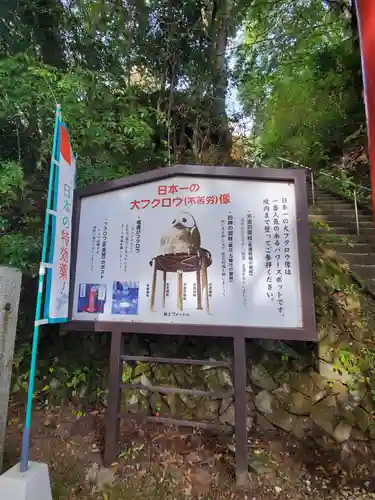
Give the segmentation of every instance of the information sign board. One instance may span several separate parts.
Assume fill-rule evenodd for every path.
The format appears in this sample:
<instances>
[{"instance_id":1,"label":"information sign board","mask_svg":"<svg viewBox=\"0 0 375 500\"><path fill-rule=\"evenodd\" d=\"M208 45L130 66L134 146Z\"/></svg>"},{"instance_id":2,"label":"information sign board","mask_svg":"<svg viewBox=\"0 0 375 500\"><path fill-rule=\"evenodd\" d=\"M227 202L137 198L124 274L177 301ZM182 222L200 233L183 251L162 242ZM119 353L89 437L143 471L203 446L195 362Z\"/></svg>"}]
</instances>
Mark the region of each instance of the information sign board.
<instances>
[{"instance_id":1,"label":"information sign board","mask_svg":"<svg viewBox=\"0 0 375 500\"><path fill-rule=\"evenodd\" d=\"M305 178L305 172L298 170L216 168L183 166L169 168L93 187L77 192L78 217L76 223L71 319L76 322L123 323L126 331L144 330L143 325L176 326L185 327L238 328L248 337L261 336L262 329L266 337L315 339L314 315Z\"/></svg>"}]
</instances>

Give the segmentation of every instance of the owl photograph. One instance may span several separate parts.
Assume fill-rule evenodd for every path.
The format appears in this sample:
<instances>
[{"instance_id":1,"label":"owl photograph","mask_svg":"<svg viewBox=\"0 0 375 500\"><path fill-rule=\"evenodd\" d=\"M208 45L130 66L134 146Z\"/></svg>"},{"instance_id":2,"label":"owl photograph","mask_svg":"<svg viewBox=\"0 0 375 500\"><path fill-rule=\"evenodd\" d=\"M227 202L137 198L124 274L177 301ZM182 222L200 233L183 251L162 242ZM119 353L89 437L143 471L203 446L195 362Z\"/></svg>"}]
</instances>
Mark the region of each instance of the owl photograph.
<instances>
[{"instance_id":1,"label":"owl photograph","mask_svg":"<svg viewBox=\"0 0 375 500\"><path fill-rule=\"evenodd\" d=\"M184 294L184 274L195 272L196 310L203 310L202 294L206 292L205 303L207 313L210 313L207 269L212 263L211 252L201 247L201 234L195 219L189 212L181 212L174 217L172 216L169 224L162 233L158 254L150 262L150 266L153 266L153 274L150 303L150 310L155 312L156 287L158 270L163 272L162 305L165 309L167 300L167 275L173 273L177 275L176 298L176 306L178 310L183 311L186 298Z\"/></svg>"},{"instance_id":2,"label":"owl photograph","mask_svg":"<svg viewBox=\"0 0 375 500\"><path fill-rule=\"evenodd\" d=\"M161 238L160 243L160 255L177 254L200 255L201 243L201 235L195 219L192 215L186 212L181 212L176 218L172 219L170 227Z\"/></svg>"}]
</instances>

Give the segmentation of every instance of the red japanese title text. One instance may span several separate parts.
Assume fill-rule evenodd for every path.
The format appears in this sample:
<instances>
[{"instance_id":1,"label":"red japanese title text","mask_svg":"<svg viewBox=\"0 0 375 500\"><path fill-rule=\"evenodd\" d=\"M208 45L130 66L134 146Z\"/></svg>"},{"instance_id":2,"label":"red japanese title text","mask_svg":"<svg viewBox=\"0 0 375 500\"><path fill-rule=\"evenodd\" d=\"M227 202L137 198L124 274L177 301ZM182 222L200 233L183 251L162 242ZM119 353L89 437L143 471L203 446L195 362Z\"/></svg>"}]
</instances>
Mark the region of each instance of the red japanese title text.
<instances>
[{"instance_id":1,"label":"red japanese title text","mask_svg":"<svg viewBox=\"0 0 375 500\"><path fill-rule=\"evenodd\" d=\"M230 204L231 202L230 194L226 193L223 193L219 195L201 196L178 196L149 199L134 200L130 202L130 210L142 210L148 208L155 208L159 207L164 208L169 208L171 207L176 208L180 206L203 205ZM165 186L158 186L158 194L164 196L170 194L174 195L180 191L187 190L194 193L200 191L200 186L197 184L192 184L187 187L179 187L175 185Z\"/></svg>"},{"instance_id":2,"label":"red japanese title text","mask_svg":"<svg viewBox=\"0 0 375 500\"><path fill-rule=\"evenodd\" d=\"M61 231L61 239L59 261L59 279L66 281L68 278L69 267L68 266L69 262L70 234L71 209L72 193L72 187L68 184L64 184L63 189L63 210L62 219L61 219L63 228Z\"/></svg>"},{"instance_id":3,"label":"red japanese title text","mask_svg":"<svg viewBox=\"0 0 375 500\"><path fill-rule=\"evenodd\" d=\"M69 251L70 233L64 228L61 232L61 244L60 251L59 274L59 278L62 280L68 280L68 263Z\"/></svg>"}]
</instances>

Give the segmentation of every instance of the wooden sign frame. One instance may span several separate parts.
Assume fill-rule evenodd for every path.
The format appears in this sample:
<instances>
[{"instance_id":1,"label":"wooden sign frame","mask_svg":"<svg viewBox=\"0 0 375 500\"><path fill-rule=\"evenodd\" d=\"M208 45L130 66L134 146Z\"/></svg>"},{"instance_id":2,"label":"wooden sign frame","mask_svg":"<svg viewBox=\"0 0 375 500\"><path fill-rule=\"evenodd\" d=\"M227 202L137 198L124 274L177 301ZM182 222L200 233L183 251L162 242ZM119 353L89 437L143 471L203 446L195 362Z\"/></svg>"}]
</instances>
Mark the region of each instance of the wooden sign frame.
<instances>
[{"instance_id":1,"label":"wooden sign frame","mask_svg":"<svg viewBox=\"0 0 375 500\"><path fill-rule=\"evenodd\" d=\"M130 333L165 334L223 337L261 338L308 341L316 341L316 330L312 276L306 181L306 171L299 169L245 169L247 168L178 165L169 167L89 186L76 190L74 200L71 267L69 317L72 318L73 298L72 290L74 290L81 202L83 198L105 193L154 181L171 178L176 176L230 179L236 180L279 181L294 183L297 223L298 264L299 268L302 316L302 328L282 328L255 326L241 326L165 323L98 321L75 320L69 322L69 329L91 331L111 331L119 327Z\"/></svg>"}]
</instances>

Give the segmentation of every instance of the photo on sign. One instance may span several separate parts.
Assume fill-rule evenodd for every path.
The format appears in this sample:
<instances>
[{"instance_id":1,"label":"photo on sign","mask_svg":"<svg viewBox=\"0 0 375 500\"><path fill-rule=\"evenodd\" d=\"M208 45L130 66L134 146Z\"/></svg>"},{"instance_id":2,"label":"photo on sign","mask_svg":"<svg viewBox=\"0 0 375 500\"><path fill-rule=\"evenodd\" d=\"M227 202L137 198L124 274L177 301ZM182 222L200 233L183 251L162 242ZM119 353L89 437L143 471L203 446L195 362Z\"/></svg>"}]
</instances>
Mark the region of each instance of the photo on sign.
<instances>
[{"instance_id":1,"label":"photo on sign","mask_svg":"<svg viewBox=\"0 0 375 500\"><path fill-rule=\"evenodd\" d=\"M138 315L139 291L139 282L135 281L126 282L117 281L113 282L112 303L112 314L129 315Z\"/></svg>"},{"instance_id":2,"label":"photo on sign","mask_svg":"<svg viewBox=\"0 0 375 500\"><path fill-rule=\"evenodd\" d=\"M79 313L82 312L95 314L96 313L103 313L106 300L106 285L98 284L87 284L81 283L79 286L79 292L77 312Z\"/></svg>"},{"instance_id":3,"label":"photo on sign","mask_svg":"<svg viewBox=\"0 0 375 500\"><path fill-rule=\"evenodd\" d=\"M153 268L152 287L150 305L151 311L155 311L155 298L158 274L158 271L162 271L163 275L162 302L163 310L166 306L167 279L168 273L174 273L177 278L177 289L176 306L179 311L184 310L184 289L186 290L184 282L184 273L195 273L196 278L195 284L197 302L196 307L197 310L203 310L202 301L202 293L206 293L206 313L210 313L208 289L208 280L207 269L212 263L211 253L201 246L201 234L194 216L187 212L181 212L172 218L170 226L161 237L160 242L159 254L153 258L150 264Z\"/></svg>"}]
</instances>

